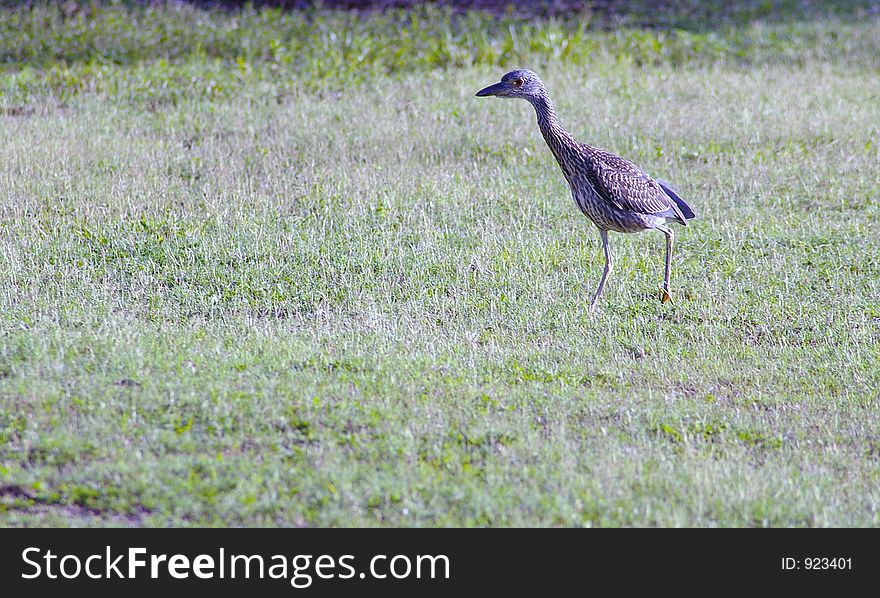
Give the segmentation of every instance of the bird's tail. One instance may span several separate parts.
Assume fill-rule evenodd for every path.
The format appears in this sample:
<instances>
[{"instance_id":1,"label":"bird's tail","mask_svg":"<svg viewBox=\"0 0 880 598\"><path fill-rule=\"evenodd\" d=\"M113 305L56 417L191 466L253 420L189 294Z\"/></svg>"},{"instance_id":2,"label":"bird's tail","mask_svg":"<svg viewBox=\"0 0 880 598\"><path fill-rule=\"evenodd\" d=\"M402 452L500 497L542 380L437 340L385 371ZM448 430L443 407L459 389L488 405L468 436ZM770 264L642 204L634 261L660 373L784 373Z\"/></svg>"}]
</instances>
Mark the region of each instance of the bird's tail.
<instances>
[{"instance_id":1,"label":"bird's tail","mask_svg":"<svg viewBox=\"0 0 880 598\"><path fill-rule=\"evenodd\" d=\"M687 220L695 218L695 214L688 204L674 191L672 189L666 181L657 180L663 190L675 203L683 215Z\"/></svg>"}]
</instances>

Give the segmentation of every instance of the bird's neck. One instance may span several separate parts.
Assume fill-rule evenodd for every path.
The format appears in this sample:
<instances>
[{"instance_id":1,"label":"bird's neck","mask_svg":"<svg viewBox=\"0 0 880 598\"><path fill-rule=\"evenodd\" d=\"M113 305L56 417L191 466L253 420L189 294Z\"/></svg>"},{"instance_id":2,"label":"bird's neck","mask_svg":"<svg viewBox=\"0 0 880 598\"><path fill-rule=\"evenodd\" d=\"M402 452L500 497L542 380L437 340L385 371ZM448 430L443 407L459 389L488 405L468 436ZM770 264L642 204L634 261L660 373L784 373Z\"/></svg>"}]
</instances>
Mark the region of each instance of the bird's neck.
<instances>
[{"instance_id":1,"label":"bird's neck","mask_svg":"<svg viewBox=\"0 0 880 598\"><path fill-rule=\"evenodd\" d=\"M562 126L559 121L553 103L545 93L541 95L529 98L537 114L537 123L546 142L567 178L570 174L570 162L567 158L571 153L576 151L577 141Z\"/></svg>"}]
</instances>

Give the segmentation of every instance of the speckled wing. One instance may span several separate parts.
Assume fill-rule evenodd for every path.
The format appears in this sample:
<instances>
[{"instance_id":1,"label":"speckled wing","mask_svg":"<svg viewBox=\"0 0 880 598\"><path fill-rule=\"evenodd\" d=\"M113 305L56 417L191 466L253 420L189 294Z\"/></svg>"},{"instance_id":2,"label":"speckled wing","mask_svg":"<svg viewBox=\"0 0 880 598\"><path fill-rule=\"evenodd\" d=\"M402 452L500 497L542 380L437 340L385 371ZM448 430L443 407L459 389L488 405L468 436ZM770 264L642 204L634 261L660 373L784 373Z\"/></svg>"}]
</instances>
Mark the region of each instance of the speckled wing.
<instances>
[{"instance_id":1,"label":"speckled wing","mask_svg":"<svg viewBox=\"0 0 880 598\"><path fill-rule=\"evenodd\" d=\"M675 204L666 194L658 183L630 162L612 154L591 147L594 166L590 179L600 197L620 209L642 214L667 215L678 218L684 223L685 219Z\"/></svg>"}]
</instances>

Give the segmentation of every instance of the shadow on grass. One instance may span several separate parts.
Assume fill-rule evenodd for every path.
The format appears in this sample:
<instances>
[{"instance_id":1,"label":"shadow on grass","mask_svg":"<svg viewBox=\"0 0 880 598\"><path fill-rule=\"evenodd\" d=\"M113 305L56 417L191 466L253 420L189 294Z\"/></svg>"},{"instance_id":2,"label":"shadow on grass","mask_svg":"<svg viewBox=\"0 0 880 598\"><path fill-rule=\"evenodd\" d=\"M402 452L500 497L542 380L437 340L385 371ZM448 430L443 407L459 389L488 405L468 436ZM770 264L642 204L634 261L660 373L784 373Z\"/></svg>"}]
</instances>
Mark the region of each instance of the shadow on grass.
<instances>
[{"instance_id":1,"label":"shadow on grass","mask_svg":"<svg viewBox=\"0 0 880 598\"><path fill-rule=\"evenodd\" d=\"M528 0L514 2L510 0L195 0L114 0L93 0L88 2L71 0L61 4L61 10L68 16L86 15L107 5L149 6L188 5L204 9L222 8L227 11L246 9L278 8L287 11L329 10L379 12L421 10L431 7L458 13L476 11L500 17L528 19L554 19L586 22L597 29L611 29L622 26L642 28L679 29L698 32L745 26L758 21L768 23L802 22L831 17L849 23L880 14L880 4L875 0L572 0ZM45 6L45 0L0 0L0 7Z\"/></svg>"},{"instance_id":2,"label":"shadow on grass","mask_svg":"<svg viewBox=\"0 0 880 598\"><path fill-rule=\"evenodd\" d=\"M52 96L64 102L85 91L146 100L151 105L186 98L217 98L259 85L296 80L290 89L280 89L279 98L293 89L335 90L397 73L483 65L540 64L551 61L577 65L619 62L677 67L731 62L742 66L775 62L800 66L814 60L863 68L878 66L876 43L880 4L869 0L834 0L827 2L798 0L760 1L635 0L631 2L550 0L509 4L502 0L415 2L408 0L354 0L322 3L300 0L257 0L246 4L224 0L194 0L190 2L76 1L54 4L39 1L23 4L0 0L0 48L0 94L10 98L5 116L21 116L33 98Z\"/></svg>"},{"instance_id":3,"label":"shadow on grass","mask_svg":"<svg viewBox=\"0 0 880 598\"><path fill-rule=\"evenodd\" d=\"M335 10L380 11L421 9L428 5L457 12L478 11L498 16L588 21L594 28L607 29L623 26L643 28L669 28L701 32L732 27L745 26L757 21L772 23L811 21L832 16L843 21L856 21L872 15L880 15L880 5L874 0L625 0L533 0L513 2L509 0L358 0L189 0L189 4L205 7L222 7L231 11L245 6L281 8L287 10L331 9Z\"/></svg>"}]
</instances>

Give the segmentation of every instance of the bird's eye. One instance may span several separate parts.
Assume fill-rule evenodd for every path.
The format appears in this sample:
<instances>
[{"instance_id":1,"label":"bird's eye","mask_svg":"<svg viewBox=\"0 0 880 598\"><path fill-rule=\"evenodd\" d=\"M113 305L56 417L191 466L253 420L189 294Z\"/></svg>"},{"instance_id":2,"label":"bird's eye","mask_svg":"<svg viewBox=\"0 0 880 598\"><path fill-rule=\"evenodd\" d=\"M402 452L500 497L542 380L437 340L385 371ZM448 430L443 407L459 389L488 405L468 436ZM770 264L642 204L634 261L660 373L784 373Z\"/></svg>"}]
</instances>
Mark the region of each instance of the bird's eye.
<instances>
[{"instance_id":1,"label":"bird's eye","mask_svg":"<svg viewBox=\"0 0 880 598\"><path fill-rule=\"evenodd\" d=\"M521 79L515 79L512 81L512 85L516 87L518 87L522 85L523 84L523 80Z\"/></svg>"}]
</instances>

